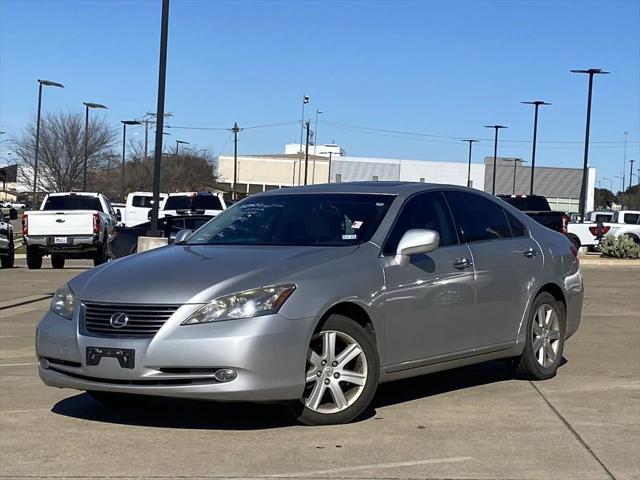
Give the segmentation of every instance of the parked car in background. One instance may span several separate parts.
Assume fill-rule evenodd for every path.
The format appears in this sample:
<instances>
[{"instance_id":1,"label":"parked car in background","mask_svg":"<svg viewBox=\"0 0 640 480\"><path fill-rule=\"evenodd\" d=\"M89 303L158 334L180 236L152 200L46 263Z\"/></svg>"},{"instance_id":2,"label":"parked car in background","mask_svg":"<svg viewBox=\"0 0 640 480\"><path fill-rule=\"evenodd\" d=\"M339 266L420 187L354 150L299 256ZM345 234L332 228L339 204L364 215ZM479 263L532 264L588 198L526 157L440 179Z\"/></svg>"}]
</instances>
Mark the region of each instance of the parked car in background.
<instances>
[{"instance_id":1,"label":"parked car in background","mask_svg":"<svg viewBox=\"0 0 640 480\"><path fill-rule=\"evenodd\" d=\"M0 266L3 268L12 268L14 265L15 255L14 232L13 226L11 225L10 221L18 218L17 211L10 207L7 217L0 209Z\"/></svg>"},{"instance_id":2,"label":"parked car in background","mask_svg":"<svg viewBox=\"0 0 640 480\"><path fill-rule=\"evenodd\" d=\"M164 204L159 212L159 218L169 215L199 214L213 216L217 215L227 208L225 201L222 194L216 194L209 192L183 192L179 193L170 193Z\"/></svg>"},{"instance_id":3,"label":"parked car in background","mask_svg":"<svg viewBox=\"0 0 640 480\"><path fill-rule=\"evenodd\" d=\"M610 228L607 234L616 237L627 235L637 243L640 243L640 211L625 210L615 211L610 223L604 224Z\"/></svg>"},{"instance_id":4,"label":"parked car in background","mask_svg":"<svg viewBox=\"0 0 640 480\"><path fill-rule=\"evenodd\" d=\"M128 194L126 201L125 212L123 216L123 224L128 227L131 227L142 224L148 221L150 212L153 205L153 192L133 192ZM166 193L160 193L160 202L159 207L161 211L168 196Z\"/></svg>"},{"instance_id":5,"label":"parked car in background","mask_svg":"<svg viewBox=\"0 0 640 480\"><path fill-rule=\"evenodd\" d=\"M113 228L120 220L106 197L100 193L68 192L47 194L39 210L25 212L22 218L22 232L27 251L27 265L29 269L41 269L43 256L50 255L53 268L63 268L67 258L91 258L96 266L108 260L108 240Z\"/></svg>"},{"instance_id":6,"label":"parked car in background","mask_svg":"<svg viewBox=\"0 0 640 480\"><path fill-rule=\"evenodd\" d=\"M544 196L534 195L498 195L497 197L503 200L529 216L542 225L546 227L566 235L568 232L567 228L570 218L566 213L559 211L552 211L547 200Z\"/></svg>"},{"instance_id":7,"label":"parked car in background","mask_svg":"<svg viewBox=\"0 0 640 480\"><path fill-rule=\"evenodd\" d=\"M334 424L352 421L368 407L380 383L499 358L512 361L519 376L537 380L552 378L562 362L564 343L579 327L583 297L583 282L576 251L565 236L543 227L513 207L485 193L462 187L400 182L356 182L274 190L248 197L192 233L185 241L134 255L79 275L57 291L35 334L39 376L49 386L83 390L106 405L126 405L132 394L233 401L287 401L300 422L307 424Z\"/></svg>"},{"instance_id":8,"label":"parked car in background","mask_svg":"<svg viewBox=\"0 0 640 480\"><path fill-rule=\"evenodd\" d=\"M138 238L147 234L150 229L150 222L148 222L132 227L116 226L113 231L110 246L110 254L114 259L137 253ZM203 225L213 217L208 215L179 215L175 216L169 216L159 219L158 224L159 230L163 232L163 237L169 239L169 244L172 244L177 233L182 230L195 230Z\"/></svg>"}]
</instances>

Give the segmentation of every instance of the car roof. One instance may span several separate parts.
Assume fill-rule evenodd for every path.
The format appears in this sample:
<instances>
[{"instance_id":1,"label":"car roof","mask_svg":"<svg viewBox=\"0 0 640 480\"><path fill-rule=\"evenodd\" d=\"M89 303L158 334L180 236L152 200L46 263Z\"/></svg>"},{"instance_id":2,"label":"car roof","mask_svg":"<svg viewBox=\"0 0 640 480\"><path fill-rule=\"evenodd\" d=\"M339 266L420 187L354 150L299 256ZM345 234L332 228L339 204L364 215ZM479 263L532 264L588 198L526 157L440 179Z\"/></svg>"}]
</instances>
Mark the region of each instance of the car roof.
<instances>
[{"instance_id":1,"label":"car roof","mask_svg":"<svg viewBox=\"0 0 640 480\"><path fill-rule=\"evenodd\" d=\"M257 195L299 194L322 193L352 193L389 194L393 195L410 194L417 192L437 189L452 188L460 189L465 188L455 185L437 184L418 182L376 181L362 181L360 182L346 182L326 184L309 185L298 187L290 187L282 189L276 189L261 193Z\"/></svg>"},{"instance_id":2,"label":"car roof","mask_svg":"<svg viewBox=\"0 0 640 480\"><path fill-rule=\"evenodd\" d=\"M49 193L48 195L49 197L62 196L87 196L96 197L100 195L99 193L93 192L79 192L71 191L73 192L69 192Z\"/></svg>"}]
</instances>

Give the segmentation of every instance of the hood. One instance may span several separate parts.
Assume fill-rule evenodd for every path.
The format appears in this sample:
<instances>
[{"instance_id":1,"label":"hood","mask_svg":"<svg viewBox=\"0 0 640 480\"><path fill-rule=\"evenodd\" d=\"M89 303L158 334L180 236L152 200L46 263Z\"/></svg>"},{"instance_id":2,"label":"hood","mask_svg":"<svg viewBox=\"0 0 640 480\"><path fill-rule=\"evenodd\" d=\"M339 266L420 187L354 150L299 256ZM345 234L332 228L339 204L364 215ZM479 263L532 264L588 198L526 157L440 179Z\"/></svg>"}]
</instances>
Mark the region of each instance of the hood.
<instances>
[{"instance_id":1,"label":"hood","mask_svg":"<svg viewBox=\"0 0 640 480\"><path fill-rule=\"evenodd\" d=\"M241 246L206 246L172 245L119 259L90 270L72 279L69 284L79 300L109 303L178 304L193 303L204 303L219 296L261 286L293 281L301 272L337 259L354 251L358 246L342 247Z\"/></svg>"}]
</instances>

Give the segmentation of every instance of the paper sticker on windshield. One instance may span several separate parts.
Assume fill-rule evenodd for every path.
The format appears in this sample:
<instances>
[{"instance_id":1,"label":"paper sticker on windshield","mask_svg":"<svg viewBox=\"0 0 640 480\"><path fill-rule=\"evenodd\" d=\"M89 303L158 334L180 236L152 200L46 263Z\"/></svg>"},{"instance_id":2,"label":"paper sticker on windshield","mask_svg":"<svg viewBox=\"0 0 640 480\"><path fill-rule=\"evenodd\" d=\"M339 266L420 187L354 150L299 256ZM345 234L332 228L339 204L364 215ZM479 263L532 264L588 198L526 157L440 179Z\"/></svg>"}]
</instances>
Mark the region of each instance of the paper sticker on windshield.
<instances>
[{"instance_id":1,"label":"paper sticker on windshield","mask_svg":"<svg viewBox=\"0 0 640 480\"><path fill-rule=\"evenodd\" d=\"M345 234L343 235L342 236L342 240L353 240L357 239L357 235L355 234Z\"/></svg>"},{"instance_id":2,"label":"paper sticker on windshield","mask_svg":"<svg viewBox=\"0 0 640 480\"><path fill-rule=\"evenodd\" d=\"M362 221L353 221L351 225L351 226L353 229L357 229L361 228L361 227L363 223Z\"/></svg>"}]
</instances>

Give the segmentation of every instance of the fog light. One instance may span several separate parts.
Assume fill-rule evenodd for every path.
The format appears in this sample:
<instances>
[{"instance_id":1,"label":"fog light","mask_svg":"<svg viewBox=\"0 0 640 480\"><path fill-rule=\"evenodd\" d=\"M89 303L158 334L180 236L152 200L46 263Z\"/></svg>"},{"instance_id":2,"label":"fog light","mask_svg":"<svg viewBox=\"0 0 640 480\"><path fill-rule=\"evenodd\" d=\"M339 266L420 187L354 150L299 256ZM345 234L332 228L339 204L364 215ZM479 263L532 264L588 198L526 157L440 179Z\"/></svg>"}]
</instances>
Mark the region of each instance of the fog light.
<instances>
[{"instance_id":1,"label":"fog light","mask_svg":"<svg viewBox=\"0 0 640 480\"><path fill-rule=\"evenodd\" d=\"M220 382L228 382L234 380L237 376L237 372L231 369L219 369L221 370L217 370L214 376L215 379Z\"/></svg>"},{"instance_id":2,"label":"fog light","mask_svg":"<svg viewBox=\"0 0 640 480\"><path fill-rule=\"evenodd\" d=\"M46 358L42 357L39 361L40 368L44 370L48 369L50 367L50 363Z\"/></svg>"}]
</instances>

